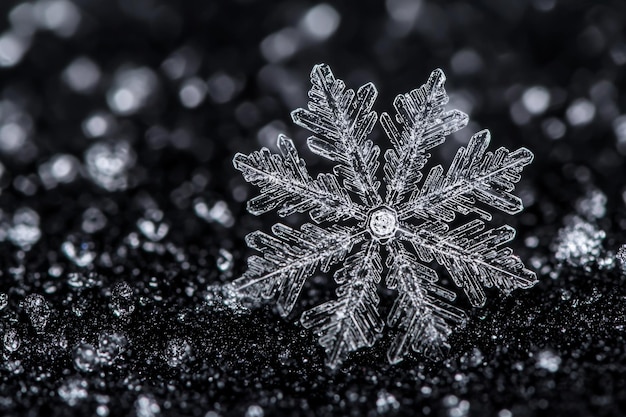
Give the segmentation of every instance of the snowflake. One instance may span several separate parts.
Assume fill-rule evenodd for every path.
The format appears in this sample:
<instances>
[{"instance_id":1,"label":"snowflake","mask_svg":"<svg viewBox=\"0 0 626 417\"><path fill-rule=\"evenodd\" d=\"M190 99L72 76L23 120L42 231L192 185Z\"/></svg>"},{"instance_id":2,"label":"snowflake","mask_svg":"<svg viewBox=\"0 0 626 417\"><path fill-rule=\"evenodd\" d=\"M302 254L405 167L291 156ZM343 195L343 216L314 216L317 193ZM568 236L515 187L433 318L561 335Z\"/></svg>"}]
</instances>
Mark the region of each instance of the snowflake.
<instances>
[{"instance_id":1,"label":"snowflake","mask_svg":"<svg viewBox=\"0 0 626 417\"><path fill-rule=\"evenodd\" d=\"M247 155L238 153L232 161L247 181L259 187L260 195L248 201L248 210L257 216L275 209L281 217L307 212L314 223L305 223L298 229L279 223L272 226L272 235L257 230L246 237L247 245L263 254L249 257L247 272L233 283L235 289L254 299L277 297L276 306L283 317L290 314L307 279L319 270L327 273L333 265L342 264L334 275L337 298L306 311L301 318L301 325L314 330L327 354L327 364L335 369L350 352L373 345L383 330L384 322L378 311L379 298L377 287L384 272L386 288L397 291L397 297L385 322L397 331L387 354L390 363L398 363L412 350L431 356L440 355L453 328L465 320L465 314L452 304L457 294L439 284L433 261L445 269L456 286L461 288L473 306L483 306L486 299L484 288L495 287L506 293L518 288L528 288L536 283L536 277L504 244L514 239L515 230L508 226L485 230L485 223L492 216L477 203L512 215L522 210L522 201L512 193L524 167L533 160L533 154L524 147L510 153L505 147L487 153L490 135L486 129L472 136L466 148L459 149L447 173L441 166L434 166L423 181L421 172L430 156L429 151L444 142L445 137L467 125L468 116L457 110L446 111L444 107L448 100L444 87L445 76L441 70L434 70L426 84L394 99L395 117L383 112L379 120L393 147L384 153L385 194L379 192L380 182L377 178L379 149L368 137L377 121L377 113L372 110L377 94L375 86L369 82L355 92L334 76L329 66L321 64L312 69L308 109L298 109L291 113L294 123L313 132L307 143L311 151L336 163L332 173L324 173L312 178L291 139L283 135L278 136L279 155L265 148Z\"/></svg>"}]
</instances>

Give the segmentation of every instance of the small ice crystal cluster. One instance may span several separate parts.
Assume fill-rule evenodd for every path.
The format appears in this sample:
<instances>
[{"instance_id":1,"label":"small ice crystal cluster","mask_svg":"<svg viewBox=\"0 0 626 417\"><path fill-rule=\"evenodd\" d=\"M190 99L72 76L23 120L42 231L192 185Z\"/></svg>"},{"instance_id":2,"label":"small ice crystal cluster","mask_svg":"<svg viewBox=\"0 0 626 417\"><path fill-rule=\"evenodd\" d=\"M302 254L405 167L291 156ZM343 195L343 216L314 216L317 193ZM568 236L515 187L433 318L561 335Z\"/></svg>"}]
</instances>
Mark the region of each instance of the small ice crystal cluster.
<instances>
[{"instance_id":1,"label":"small ice crystal cluster","mask_svg":"<svg viewBox=\"0 0 626 417\"><path fill-rule=\"evenodd\" d=\"M98 338L98 346L96 347L87 343L82 343L75 347L73 357L75 366L77 370L87 373L95 371L99 367L112 365L117 358L127 349L128 341L124 334L112 332L102 332Z\"/></svg>"},{"instance_id":2,"label":"small ice crystal cluster","mask_svg":"<svg viewBox=\"0 0 626 417\"><path fill-rule=\"evenodd\" d=\"M87 170L91 178L95 183L108 191L116 191L125 190L128 185L128 170L131 169L135 162L135 155L130 145L126 142L110 143L98 142L90 147L86 152L85 159Z\"/></svg>"},{"instance_id":3,"label":"small ice crystal cluster","mask_svg":"<svg viewBox=\"0 0 626 417\"><path fill-rule=\"evenodd\" d=\"M564 228L560 229L557 238L555 257L559 262L564 262L572 266L586 266L593 262L600 256L602 249L602 243L605 237L605 232L593 224L584 220L579 217L573 217Z\"/></svg>"},{"instance_id":4,"label":"small ice crystal cluster","mask_svg":"<svg viewBox=\"0 0 626 417\"><path fill-rule=\"evenodd\" d=\"M43 333L48 323L51 313L50 307L44 297L38 294L31 294L25 298L21 305L28 317L33 327L37 333Z\"/></svg>"},{"instance_id":5,"label":"small ice crystal cluster","mask_svg":"<svg viewBox=\"0 0 626 417\"><path fill-rule=\"evenodd\" d=\"M11 223L6 232L6 235L11 242L18 247L25 250L29 250L41 237L40 222L40 217L35 211L27 207L23 207L16 210L13 215ZM3 228L0 224L0 241L4 240L5 233L1 232Z\"/></svg>"},{"instance_id":6,"label":"small ice crystal cluster","mask_svg":"<svg viewBox=\"0 0 626 417\"><path fill-rule=\"evenodd\" d=\"M109 306L116 317L121 318L127 318L135 311L135 303L133 294L133 290L128 283L121 281L113 285L111 292L111 302Z\"/></svg>"},{"instance_id":7,"label":"small ice crystal cluster","mask_svg":"<svg viewBox=\"0 0 626 417\"><path fill-rule=\"evenodd\" d=\"M576 214L566 218L565 225L559 231L552 248L556 261L576 267L588 267L599 259L603 253L603 242L607 234L597 225L597 221L605 216L607 199L605 194L596 189L592 189L576 202Z\"/></svg>"},{"instance_id":8,"label":"small ice crystal cluster","mask_svg":"<svg viewBox=\"0 0 626 417\"><path fill-rule=\"evenodd\" d=\"M314 330L327 354L329 367L336 368L350 352L373 345L380 336L385 324L378 310L379 298L377 287L384 273L387 288L397 291L397 297L385 323L397 331L388 351L389 363L399 362L412 350L438 357L454 326L464 322L464 313L452 304L456 296L454 292L438 284L438 274L430 264L434 261L447 271L455 285L461 288L473 306L483 306L486 300L485 288L496 288L507 294L517 288L528 288L535 284L536 276L504 245L513 239L516 230L507 226L486 229L485 223L493 217L484 207L514 214L522 210L522 201L512 193L524 167L532 161L533 154L524 147L511 152L503 147L489 153L490 134L486 129L472 136L466 148L459 149L447 173L441 165L432 168L424 178L422 171L430 156L429 152L467 124L468 116L457 110L446 111L447 95L444 88L445 76L441 70L435 70L425 85L395 98L395 115L383 113L379 119L392 147L384 153L383 177L386 191L380 194L378 176L380 148L368 138L378 119L377 113L372 110L378 92L372 83L367 83L355 92L334 76L327 65L313 67L308 109L298 109L291 114L295 123L313 132L308 141L309 150L336 163L332 172L311 177L292 140L283 135L278 136L279 155L264 148L249 155L237 154L233 163L247 181L260 188L260 195L248 201L248 210L256 216L276 209L282 218L297 213L308 213L313 223L305 223L298 229L278 223L273 226L271 235L257 230L246 237L248 245L262 253L249 259L247 272L232 283L238 291L253 299L277 297L276 305L281 315L290 315L307 279L318 271L327 272L336 265L337 298L305 312L300 320L303 326Z\"/></svg>"}]
</instances>

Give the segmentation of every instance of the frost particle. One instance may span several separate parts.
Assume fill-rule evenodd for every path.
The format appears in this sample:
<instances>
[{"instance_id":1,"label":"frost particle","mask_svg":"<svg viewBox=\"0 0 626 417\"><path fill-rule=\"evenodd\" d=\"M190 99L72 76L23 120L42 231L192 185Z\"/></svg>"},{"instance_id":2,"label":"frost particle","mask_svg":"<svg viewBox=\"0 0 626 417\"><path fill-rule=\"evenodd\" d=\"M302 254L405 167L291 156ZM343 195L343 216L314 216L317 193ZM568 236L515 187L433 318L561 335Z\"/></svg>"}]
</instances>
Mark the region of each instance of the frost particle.
<instances>
[{"instance_id":1,"label":"frost particle","mask_svg":"<svg viewBox=\"0 0 626 417\"><path fill-rule=\"evenodd\" d=\"M522 102L528 112L534 115L540 115L546 111L550 103L550 93L545 87L541 86L536 86L528 88L523 94L522 97Z\"/></svg>"},{"instance_id":2,"label":"frost particle","mask_svg":"<svg viewBox=\"0 0 626 417\"><path fill-rule=\"evenodd\" d=\"M21 342L18 332L15 328L10 328L5 331L3 338L4 347L7 352L12 353L18 350L20 346Z\"/></svg>"},{"instance_id":3,"label":"frost particle","mask_svg":"<svg viewBox=\"0 0 626 417\"><path fill-rule=\"evenodd\" d=\"M162 214L160 211L161 214L157 216L147 213L147 218L142 218L137 221L137 226L140 231L145 237L154 242L158 242L162 240L169 232L169 228L168 224L160 221Z\"/></svg>"},{"instance_id":4,"label":"frost particle","mask_svg":"<svg viewBox=\"0 0 626 417\"><path fill-rule=\"evenodd\" d=\"M135 402L135 409L137 417L155 417L159 415L161 410L156 400L152 398L145 395L140 395Z\"/></svg>"},{"instance_id":5,"label":"frost particle","mask_svg":"<svg viewBox=\"0 0 626 417\"><path fill-rule=\"evenodd\" d=\"M100 142L91 146L85 154L85 162L88 172L92 179L96 184L109 191L116 191L125 190L128 185L128 171L135 165L135 155L129 144L126 142L108 143Z\"/></svg>"},{"instance_id":6,"label":"frost particle","mask_svg":"<svg viewBox=\"0 0 626 417\"><path fill-rule=\"evenodd\" d=\"M0 311L4 310L7 307L9 300L8 294L1 292L0 293Z\"/></svg>"},{"instance_id":7,"label":"frost particle","mask_svg":"<svg viewBox=\"0 0 626 417\"><path fill-rule=\"evenodd\" d=\"M400 404L396 398L396 397L384 390L380 390L377 395L376 405L376 409L378 413L383 414L400 409Z\"/></svg>"},{"instance_id":8,"label":"frost particle","mask_svg":"<svg viewBox=\"0 0 626 417\"><path fill-rule=\"evenodd\" d=\"M102 332L99 336L97 353L100 361L107 365L111 365L119 355L125 351L128 345L128 341L125 335L117 332Z\"/></svg>"},{"instance_id":9,"label":"frost particle","mask_svg":"<svg viewBox=\"0 0 626 417\"><path fill-rule=\"evenodd\" d=\"M626 244L623 244L619 249L617 253L616 258L619 262L623 273L626 274Z\"/></svg>"},{"instance_id":10,"label":"frost particle","mask_svg":"<svg viewBox=\"0 0 626 417\"><path fill-rule=\"evenodd\" d=\"M62 75L64 81L72 90L78 93L89 93L96 87L99 82L101 77L101 73L100 69L94 61L87 57L82 56L75 59L70 64L64 71Z\"/></svg>"},{"instance_id":11,"label":"frost particle","mask_svg":"<svg viewBox=\"0 0 626 417\"><path fill-rule=\"evenodd\" d=\"M33 327L37 333L43 333L48 323L49 318L51 314L51 310L47 302L44 297L38 294L31 294L24 299L22 303L24 310L28 316Z\"/></svg>"},{"instance_id":12,"label":"frost particle","mask_svg":"<svg viewBox=\"0 0 626 417\"><path fill-rule=\"evenodd\" d=\"M75 348L74 353L74 364L77 370L84 372L90 372L94 371L98 363L98 358L96 352L95 346L85 343L83 343Z\"/></svg>"},{"instance_id":13,"label":"frost particle","mask_svg":"<svg viewBox=\"0 0 626 417\"><path fill-rule=\"evenodd\" d=\"M558 371L561 363L561 358L549 350L545 350L540 352L537 356L537 361L536 365L538 368L547 370L549 372L554 373Z\"/></svg>"},{"instance_id":14,"label":"frost particle","mask_svg":"<svg viewBox=\"0 0 626 417\"><path fill-rule=\"evenodd\" d=\"M115 316L119 318L124 318L129 316L135 311L135 303L133 290L128 283L121 281L114 285L111 291L111 301L110 306Z\"/></svg>"},{"instance_id":15,"label":"frost particle","mask_svg":"<svg viewBox=\"0 0 626 417\"><path fill-rule=\"evenodd\" d=\"M118 70L114 77L113 83L107 94L107 101L111 110L116 114L124 116L135 114L146 106L152 99L158 87L158 79L152 70L147 67L139 67L137 68L126 68Z\"/></svg>"},{"instance_id":16,"label":"frost particle","mask_svg":"<svg viewBox=\"0 0 626 417\"><path fill-rule=\"evenodd\" d=\"M107 219L103 213L98 208L94 207L89 207L83 214L81 227L84 232L90 234L95 233L101 230L105 227L107 223Z\"/></svg>"},{"instance_id":17,"label":"frost particle","mask_svg":"<svg viewBox=\"0 0 626 417\"><path fill-rule=\"evenodd\" d=\"M30 208L20 208L14 213L13 218L12 225L8 232L9 241L23 249L28 250L41 238L41 232L39 225L40 220L38 214Z\"/></svg>"},{"instance_id":18,"label":"frost particle","mask_svg":"<svg viewBox=\"0 0 626 417\"><path fill-rule=\"evenodd\" d=\"M77 266L83 268L91 266L97 255L97 253L93 250L95 246L93 242L71 235L61 246L61 250L66 257Z\"/></svg>"},{"instance_id":19,"label":"frost particle","mask_svg":"<svg viewBox=\"0 0 626 417\"><path fill-rule=\"evenodd\" d=\"M189 343L185 340L180 338L176 338L168 341L166 349L164 355L166 362L170 367L178 367L184 364L189 358L191 354L191 347Z\"/></svg>"},{"instance_id":20,"label":"frost particle","mask_svg":"<svg viewBox=\"0 0 626 417\"><path fill-rule=\"evenodd\" d=\"M75 406L81 401L88 397L88 393L87 389L88 385L86 380L82 379L71 379L64 383L58 390L59 397L63 400L70 406Z\"/></svg>"},{"instance_id":21,"label":"frost particle","mask_svg":"<svg viewBox=\"0 0 626 417\"><path fill-rule=\"evenodd\" d=\"M586 99L580 98L573 101L567 109L566 112L566 117L571 126L583 126L589 124L594 118L596 113L596 109L593 103Z\"/></svg>"},{"instance_id":22,"label":"frost particle","mask_svg":"<svg viewBox=\"0 0 626 417\"><path fill-rule=\"evenodd\" d=\"M225 227L229 228L234 225L234 219L230 210L226 202L220 200L210 207L209 207L205 201L201 199L197 199L194 203L194 211L197 216L210 223L218 223Z\"/></svg>"},{"instance_id":23,"label":"frost particle","mask_svg":"<svg viewBox=\"0 0 626 417\"><path fill-rule=\"evenodd\" d=\"M233 257L231 253L225 249L221 248L219 251L219 255L217 259L217 266L220 271L227 273L232 269L233 265Z\"/></svg>"},{"instance_id":24,"label":"frost particle","mask_svg":"<svg viewBox=\"0 0 626 417\"><path fill-rule=\"evenodd\" d=\"M565 227L559 230L555 246L555 257L558 261L567 263L572 266L586 266L593 262L600 256L602 248L602 243L605 237L605 232L593 224L585 221L578 217L573 217Z\"/></svg>"},{"instance_id":25,"label":"frost particle","mask_svg":"<svg viewBox=\"0 0 626 417\"><path fill-rule=\"evenodd\" d=\"M245 413L245 417L264 417L264 413L263 408L258 405L250 405L247 409Z\"/></svg>"}]
</instances>

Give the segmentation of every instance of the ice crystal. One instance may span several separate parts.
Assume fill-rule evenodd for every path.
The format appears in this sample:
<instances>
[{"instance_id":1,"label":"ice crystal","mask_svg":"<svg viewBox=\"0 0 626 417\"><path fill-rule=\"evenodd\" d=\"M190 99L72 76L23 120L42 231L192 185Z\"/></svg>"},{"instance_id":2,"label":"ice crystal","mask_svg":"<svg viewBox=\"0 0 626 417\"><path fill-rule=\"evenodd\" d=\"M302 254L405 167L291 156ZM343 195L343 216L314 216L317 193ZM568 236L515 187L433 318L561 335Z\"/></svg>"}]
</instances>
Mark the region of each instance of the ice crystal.
<instances>
[{"instance_id":1,"label":"ice crystal","mask_svg":"<svg viewBox=\"0 0 626 417\"><path fill-rule=\"evenodd\" d=\"M70 235L67 240L62 243L61 250L66 257L75 264L80 267L87 267L91 266L97 255L95 251L93 250L95 245L92 241L75 235Z\"/></svg>"},{"instance_id":2,"label":"ice crystal","mask_svg":"<svg viewBox=\"0 0 626 417\"><path fill-rule=\"evenodd\" d=\"M562 360L559 356L549 350L545 350L540 352L537 356L537 365L536 363L537 368L544 369L552 373L557 372L560 366Z\"/></svg>"},{"instance_id":3,"label":"ice crystal","mask_svg":"<svg viewBox=\"0 0 626 417\"><path fill-rule=\"evenodd\" d=\"M98 358L97 354L96 349L92 344L83 343L75 348L74 353L74 364L77 370L84 372L90 372L94 371L97 365Z\"/></svg>"},{"instance_id":4,"label":"ice crystal","mask_svg":"<svg viewBox=\"0 0 626 417\"><path fill-rule=\"evenodd\" d=\"M572 216L564 227L560 229L553 247L557 261L566 263L572 266L588 266L599 258L602 252L602 243L606 236L605 232L592 223L584 220L577 216Z\"/></svg>"},{"instance_id":5,"label":"ice crystal","mask_svg":"<svg viewBox=\"0 0 626 417\"><path fill-rule=\"evenodd\" d=\"M97 351L99 362L107 365L111 365L119 355L125 351L128 344L128 340L124 334L115 332L103 332L99 335L98 342L98 347Z\"/></svg>"},{"instance_id":6,"label":"ice crystal","mask_svg":"<svg viewBox=\"0 0 626 417\"><path fill-rule=\"evenodd\" d=\"M135 409L137 417L155 417L160 415L160 408L157 402L152 398L145 395L140 395L135 402Z\"/></svg>"},{"instance_id":7,"label":"ice crystal","mask_svg":"<svg viewBox=\"0 0 626 417\"><path fill-rule=\"evenodd\" d=\"M0 311L1 311L5 308L6 308L9 302L9 299L7 294L5 293L0 293Z\"/></svg>"},{"instance_id":8,"label":"ice crystal","mask_svg":"<svg viewBox=\"0 0 626 417\"><path fill-rule=\"evenodd\" d=\"M622 272L626 274L626 244L623 244L619 249L616 256L617 260L619 261Z\"/></svg>"},{"instance_id":9,"label":"ice crystal","mask_svg":"<svg viewBox=\"0 0 626 417\"><path fill-rule=\"evenodd\" d=\"M4 347L9 353L16 352L19 348L21 343L19 335L15 328L10 328L5 331L3 339Z\"/></svg>"},{"instance_id":10,"label":"ice crystal","mask_svg":"<svg viewBox=\"0 0 626 417\"><path fill-rule=\"evenodd\" d=\"M24 310L28 316L33 327L37 333L43 333L46 326L47 326L51 313L50 307L44 297L38 294L31 294L26 297L21 304L23 306Z\"/></svg>"},{"instance_id":11,"label":"ice crystal","mask_svg":"<svg viewBox=\"0 0 626 417\"><path fill-rule=\"evenodd\" d=\"M173 368L178 367L188 360L191 354L191 347L187 341L179 338L175 338L168 342L164 356L165 361L169 366Z\"/></svg>"},{"instance_id":12,"label":"ice crystal","mask_svg":"<svg viewBox=\"0 0 626 417\"><path fill-rule=\"evenodd\" d=\"M576 210L581 216L590 221L598 220L604 217L606 213L607 196L598 189L593 188L588 190L585 196L576 201Z\"/></svg>"},{"instance_id":13,"label":"ice crystal","mask_svg":"<svg viewBox=\"0 0 626 417\"><path fill-rule=\"evenodd\" d=\"M135 155L128 142L108 143L100 142L91 146L85 153L85 162L89 175L96 184L109 191L118 191L125 190L128 186L128 171L134 166L135 160Z\"/></svg>"},{"instance_id":14,"label":"ice crystal","mask_svg":"<svg viewBox=\"0 0 626 417\"><path fill-rule=\"evenodd\" d=\"M392 145L384 154L385 194L379 192L380 182L377 176L380 149L368 137L377 121L377 113L372 110L377 94L375 86L369 83L354 91L334 76L329 67L322 64L312 70L308 109L297 109L291 114L295 123L314 133L308 140L309 150L336 163L332 172L311 177L292 140L283 135L278 136L279 155L264 148L249 155L236 154L233 163L247 181L259 187L260 195L248 201L248 210L257 216L275 209L281 217L307 212L314 223L305 223L298 229L279 223L272 226L272 235L257 230L246 237L247 245L263 254L249 258L247 272L233 283L236 289L254 299L277 297L276 305L282 317L290 314L306 280L318 270L326 273L335 265L342 265L335 272L337 298L306 311L301 318L302 326L314 329L327 355L328 366L335 369L350 352L374 345L385 324L378 310L379 299L377 287L384 273L386 287L397 291L397 298L387 317L387 325L398 329L388 351L389 363L399 362L412 350L438 356L454 326L464 322L464 312L451 304L456 296L454 292L439 285L433 260L447 271L455 285L461 288L473 306L483 306L486 300L485 288L495 287L506 293L518 288L530 288L537 278L504 244L513 239L516 231L508 225L485 230L485 224L492 216L481 205L513 215L523 209L521 200L512 193L524 167L531 162L533 154L523 147L513 152L503 148L487 153L490 135L486 129L472 136L467 146L459 150L447 172L440 166L433 167L422 182L422 171L430 156L429 151L444 142L446 137L467 125L468 117L458 110L444 110L448 97L444 88L445 75L436 69L424 85L394 99L395 115L382 113L380 122Z\"/></svg>"},{"instance_id":15,"label":"ice crystal","mask_svg":"<svg viewBox=\"0 0 626 417\"><path fill-rule=\"evenodd\" d=\"M59 397L66 402L69 406L74 406L80 402L88 397L88 385L87 381L81 378L73 378L68 381L59 387L58 392Z\"/></svg>"},{"instance_id":16,"label":"ice crystal","mask_svg":"<svg viewBox=\"0 0 626 417\"><path fill-rule=\"evenodd\" d=\"M135 311L135 305L133 295L133 290L128 283L121 281L114 285L111 291L111 301L110 306L115 316L119 318L124 318L129 316Z\"/></svg>"}]
</instances>

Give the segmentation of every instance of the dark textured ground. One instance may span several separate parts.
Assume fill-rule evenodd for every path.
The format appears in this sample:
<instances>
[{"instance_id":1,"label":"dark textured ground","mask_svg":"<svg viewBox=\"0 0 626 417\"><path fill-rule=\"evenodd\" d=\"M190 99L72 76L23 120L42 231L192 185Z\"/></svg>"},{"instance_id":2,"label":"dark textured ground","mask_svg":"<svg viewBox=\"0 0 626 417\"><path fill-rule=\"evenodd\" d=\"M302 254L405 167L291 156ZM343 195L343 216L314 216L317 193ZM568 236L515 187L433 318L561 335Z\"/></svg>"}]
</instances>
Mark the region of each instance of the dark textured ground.
<instances>
[{"instance_id":1,"label":"dark textured ground","mask_svg":"<svg viewBox=\"0 0 626 417\"><path fill-rule=\"evenodd\" d=\"M571 1L545 0L448 2L391 0L387 2L332 2L340 24L328 39L314 39L321 21L313 19L313 32L301 19L316 4L306 1L112 1L76 0L74 10L65 3L36 2L34 12L47 28L33 29L28 5L3 0L1 26L30 47L18 63L0 36L0 126L0 210L0 292L8 294L8 306L0 300L0 414L57 416L260 415L341 415L526 416L537 415L602 416L626 414L626 357L624 350L626 287L613 255L626 240L625 186L626 122L620 127L618 116L626 111L626 3L619 1ZM537 287L505 298L494 295L483 309L469 309L470 321L452 337L449 357L437 363L416 355L395 366L386 365L386 338L372 349L357 352L334 374L325 369L323 353L311 334L265 307L241 315L222 305L215 290L207 303L207 287L231 280L245 269L244 234L271 226L271 216L256 219L244 212L245 198L253 192L230 166L233 154L271 144L280 130L301 141L306 133L288 123L290 109L305 105L310 67L324 61L353 88L372 80L380 90L377 111L389 110L393 96L422 84L434 67L445 69L452 104L471 114L472 123L444 145L434 158L445 162L470 135L485 126L491 129L494 146L529 147L537 156L519 187L528 209L514 219L497 217L519 228L513 248L540 277ZM553 243L567 216L577 212L607 234L601 249L586 266L557 265ZM149 82L139 107L123 112L105 98L115 93L115 72L128 67L142 68ZM77 57L88 57L100 72L90 83L74 89L62 74ZM41 237L30 248L18 242L25 220L11 218L25 206L39 214ZM607 198L605 215L592 216L576 202L592 190L600 190ZM548 107L531 115L523 97L531 86L544 86L550 98ZM178 95L182 85L207 85L208 94L196 108L185 108ZM93 164L89 157L98 154L98 144L124 148L109 163L128 162L124 170ZM305 291L299 312L333 292L320 278ZM95 111L106 112L108 130L92 139L81 125ZM280 56L271 39L298 42L292 54ZM60 157L70 171L51 171L47 163ZM313 171L323 165L300 146ZM325 19L333 18L332 9L317 9ZM221 203L233 214L217 216ZM72 11L81 18L72 31ZM212 215L201 214L216 205Z\"/></svg>"}]
</instances>

